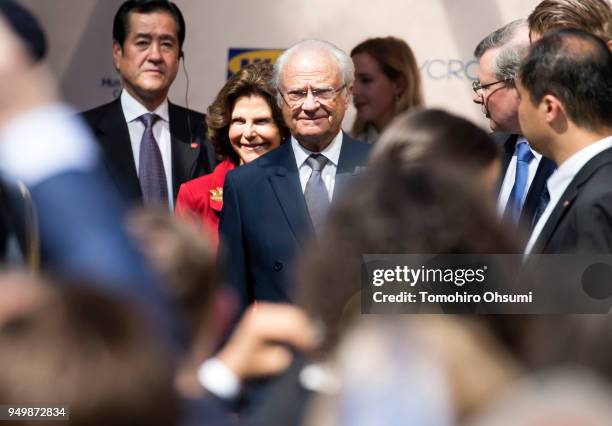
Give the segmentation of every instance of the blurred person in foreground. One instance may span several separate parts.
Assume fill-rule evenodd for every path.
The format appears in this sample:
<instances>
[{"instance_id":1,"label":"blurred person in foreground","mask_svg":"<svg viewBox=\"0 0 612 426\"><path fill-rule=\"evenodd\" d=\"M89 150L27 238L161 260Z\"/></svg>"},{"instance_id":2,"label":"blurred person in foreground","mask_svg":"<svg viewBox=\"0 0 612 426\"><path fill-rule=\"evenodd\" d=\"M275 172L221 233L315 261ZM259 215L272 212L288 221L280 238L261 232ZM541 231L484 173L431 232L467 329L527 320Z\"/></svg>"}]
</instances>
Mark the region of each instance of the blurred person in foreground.
<instances>
[{"instance_id":1,"label":"blurred person in foreground","mask_svg":"<svg viewBox=\"0 0 612 426\"><path fill-rule=\"evenodd\" d=\"M598 37L612 49L612 6L608 0L544 0L536 6L527 19L530 31L529 35L531 42L535 42L544 34L552 30L564 28L581 29Z\"/></svg>"},{"instance_id":2,"label":"blurred person in foreground","mask_svg":"<svg viewBox=\"0 0 612 426\"><path fill-rule=\"evenodd\" d=\"M32 277L16 275L0 277L0 364L0 400L4 404L40 407L63 406L70 418L63 423L76 426L149 424L162 426L179 425L179 408L177 398L172 386L172 362L166 347L162 346L140 311L126 301L92 291L91 285L82 280L69 286ZM40 425L42 420L21 420L15 415L6 425Z\"/></svg>"},{"instance_id":3,"label":"blurred person in foreground","mask_svg":"<svg viewBox=\"0 0 612 426\"><path fill-rule=\"evenodd\" d=\"M298 302L324 330L324 339L321 349L307 359L296 360L285 375L270 390L268 404L261 406L257 424L297 424L288 419L300 418L313 392L324 392L335 388L334 381L327 379L325 362L337 347L347 329L360 318L361 306L360 294L364 253L390 254L395 253L434 254L455 253L517 253L520 247L500 228L490 201L483 192L480 183L474 184L472 176L455 172L442 164L416 164L402 166L398 160L393 167L377 167L373 165L338 203L331 214L321 238L313 242L297 269ZM281 407L270 402L282 396L288 403ZM374 367L366 367L371 375ZM309 368L313 362L319 366Z\"/></svg>"},{"instance_id":4,"label":"blurred person in foreground","mask_svg":"<svg viewBox=\"0 0 612 426\"><path fill-rule=\"evenodd\" d=\"M400 114L383 134L372 151L369 163L370 167L381 169L388 167L400 168L413 166L417 164L426 165L433 165L437 164L456 169L474 179L475 185L480 185L483 193L489 195L494 194L499 181L501 164L497 145L483 130L465 119L442 110L426 109L412 111Z\"/></svg>"},{"instance_id":5,"label":"blurred person in foreground","mask_svg":"<svg viewBox=\"0 0 612 426\"><path fill-rule=\"evenodd\" d=\"M483 114L489 119L490 126L494 133L494 137L502 143L502 179L499 184L498 209L499 215L505 218L507 223L517 225L526 230L531 230L548 202L544 191L547 178L554 169L554 164L531 146L528 139L523 135L518 118L519 99L515 84L516 78L521 61L524 57L529 46L527 25L524 20L515 20L488 35L475 48L474 55L479 61L478 80L473 82L473 101L481 106Z\"/></svg>"},{"instance_id":6,"label":"blurred person in foreground","mask_svg":"<svg viewBox=\"0 0 612 426\"><path fill-rule=\"evenodd\" d=\"M353 48L350 54L355 67L355 80L353 90L353 102L357 110L357 116L351 130L351 134L357 138L369 143L375 143L382 132L396 115L416 107L423 107L424 103L421 84L420 72L414 55L410 47L404 40L394 37L367 39Z\"/></svg>"},{"instance_id":7,"label":"blurred person in foreground","mask_svg":"<svg viewBox=\"0 0 612 426\"><path fill-rule=\"evenodd\" d=\"M280 302L293 301L294 288L290 279L296 258L300 256L306 240L318 234L321 230L329 208L366 162L370 146L352 138L341 130L342 121L349 104L354 76L353 64L347 54L329 42L318 40L304 40L286 50L275 62L273 82L285 122L291 131L291 140L269 153L228 173L225 180L223 206L220 224L220 266L228 281L240 298L240 313L256 300Z\"/></svg>"},{"instance_id":8,"label":"blurred person in foreground","mask_svg":"<svg viewBox=\"0 0 612 426\"><path fill-rule=\"evenodd\" d=\"M194 214L201 223L203 232L210 238L215 249L218 245L218 226L223 203L223 189L226 173L240 165L247 164L277 147L288 139L289 131L284 122L280 108L276 102L276 92L272 85L272 65L264 62L247 66L236 73L223 87L209 108L207 116L208 131L218 156L223 159L212 173L182 184L179 190L176 209L177 215L184 217Z\"/></svg>"},{"instance_id":9,"label":"blurred person in foreground","mask_svg":"<svg viewBox=\"0 0 612 426\"><path fill-rule=\"evenodd\" d=\"M175 385L186 404L191 407L190 421L196 424L202 421L203 414L209 420L215 416L219 425L231 422L227 411L237 410L244 382L252 379L277 375L286 369L296 352L313 350L318 342L316 329L307 316L297 307L281 304L261 303L247 311L231 336L212 358L213 353L232 321L236 306L231 294L218 284L215 266L215 253L211 245L200 233L196 232L194 224L182 222L160 211L140 211L131 217L130 230L151 261L154 268L164 280L165 289L170 299L177 305L179 314L187 329L187 349L180 357L175 380Z\"/></svg>"},{"instance_id":10,"label":"blurred person in foreground","mask_svg":"<svg viewBox=\"0 0 612 426\"><path fill-rule=\"evenodd\" d=\"M581 30L565 29L547 34L534 44L521 67L517 86L521 97L519 111L521 127L535 148L554 161L558 168L546 184L551 200L537 224L525 249L525 253L609 253L612 249L612 189L609 184L612 177L612 71L612 53L601 39Z\"/></svg>"}]
</instances>

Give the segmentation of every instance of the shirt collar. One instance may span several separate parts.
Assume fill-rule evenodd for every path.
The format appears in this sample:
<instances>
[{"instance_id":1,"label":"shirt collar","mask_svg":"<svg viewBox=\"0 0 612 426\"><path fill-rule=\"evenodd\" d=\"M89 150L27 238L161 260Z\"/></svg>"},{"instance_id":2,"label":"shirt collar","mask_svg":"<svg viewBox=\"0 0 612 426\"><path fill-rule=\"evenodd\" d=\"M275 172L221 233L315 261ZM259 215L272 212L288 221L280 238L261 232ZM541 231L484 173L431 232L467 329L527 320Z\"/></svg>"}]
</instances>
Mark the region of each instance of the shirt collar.
<instances>
[{"instance_id":1,"label":"shirt collar","mask_svg":"<svg viewBox=\"0 0 612 426\"><path fill-rule=\"evenodd\" d=\"M328 146L319 153L323 155L332 163L337 167L343 138L343 133L341 130ZM291 137L291 142L295 157L298 169L300 168L309 156L314 153L301 145L293 135Z\"/></svg>"},{"instance_id":2,"label":"shirt collar","mask_svg":"<svg viewBox=\"0 0 612 426\"><path fill-rule=\"evenodd\" d=\"M549 178L547 184L551 198L555 188L559 188L561 183L570 181L582 168L586 163L598 154L608 148L612 147L612 136L609 136L586 147L575 153L559 166L553 174Z\"/></svg>"},{"instance_id":3,"label":"shirt collar","mask_svg":"<svg viewBox=\"0 0 612 426\"><path fill-rule=\"evenodd\" d=\"M516 142L517 145L522 142L526 142L529 147L531 152L536 160L539 162L542 156L542 155L533 149L530 145L528 140L523 136L521 136L519 135ZM516 150L514 155L516 156Z\"/></svg>"},{"instance_id":4,"label":"shirt collar","mask_svg":"<svg viewBox=\"0 0 612 426\"><path fill-rule=\"evenodd\" d=\"M128 123L136 120L144 114L151 112L157 114L163 121L169 122L168 101L167 97L154 111L149 111L128 92L127 90L123 89L121 95L121 104L126 120Z\"/></svg>"}]
</instances>

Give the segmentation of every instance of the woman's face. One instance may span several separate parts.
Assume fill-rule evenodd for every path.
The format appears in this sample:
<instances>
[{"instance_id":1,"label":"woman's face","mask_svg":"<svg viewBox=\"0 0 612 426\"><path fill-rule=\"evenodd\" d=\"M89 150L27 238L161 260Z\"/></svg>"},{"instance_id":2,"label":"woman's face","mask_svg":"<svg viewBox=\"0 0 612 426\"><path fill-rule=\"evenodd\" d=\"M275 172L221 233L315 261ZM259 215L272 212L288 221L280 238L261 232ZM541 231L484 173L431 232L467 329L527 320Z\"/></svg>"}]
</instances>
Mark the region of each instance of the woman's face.
<instances>
[{"instance_id":1,"label":"woman's face","mask_svg":"<svg viewBox=\"0 0 612 426\"><path fill-rule=\"evenodd\" d=\"M262 155L279 146L281 142L281 137L279 129L272 117L272 111L266 100L260 96L254 95L237 98L231 116L228 134L232 147L240 159L240 164L249 163Z\"/></svg>"},{"instance_id":2,"label":"woman's face","mask_svg":"<svg viewBox=\"0 0 612 426\"><path fill-rule=\"evenodd\" d=\"M355 79L353 91L353 101L358 113L358 118L367 122L371 122L380 132L391 120L395 114L395 98L401 94L402 88L398 83L389 79L382 71L378 63L373 57L366 53L359 53L352 56L355 67Z\"/></svg>"}]
</instances>

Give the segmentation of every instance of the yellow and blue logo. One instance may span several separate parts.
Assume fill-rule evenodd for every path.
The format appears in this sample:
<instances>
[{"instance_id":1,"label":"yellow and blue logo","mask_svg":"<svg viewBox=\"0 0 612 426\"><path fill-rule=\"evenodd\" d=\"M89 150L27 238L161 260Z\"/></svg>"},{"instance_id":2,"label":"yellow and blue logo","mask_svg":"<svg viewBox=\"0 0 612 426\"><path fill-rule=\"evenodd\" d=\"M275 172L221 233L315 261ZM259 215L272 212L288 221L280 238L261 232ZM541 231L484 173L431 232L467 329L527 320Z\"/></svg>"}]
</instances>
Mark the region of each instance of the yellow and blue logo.
<instances>
[{"instance_id":1,"label":"yellow and blue logo","mask_svg":"<svg viewBox=\"0 0 612 426\"><path fill-rule=\"evenodd\" d=\"M253 63L264 62L274 63L278 57L285 49L269 49L247 48L230 48L228 52L228 58L227 77L228 79L234 74L246 66Z\"/></svg>"}]
</instances>

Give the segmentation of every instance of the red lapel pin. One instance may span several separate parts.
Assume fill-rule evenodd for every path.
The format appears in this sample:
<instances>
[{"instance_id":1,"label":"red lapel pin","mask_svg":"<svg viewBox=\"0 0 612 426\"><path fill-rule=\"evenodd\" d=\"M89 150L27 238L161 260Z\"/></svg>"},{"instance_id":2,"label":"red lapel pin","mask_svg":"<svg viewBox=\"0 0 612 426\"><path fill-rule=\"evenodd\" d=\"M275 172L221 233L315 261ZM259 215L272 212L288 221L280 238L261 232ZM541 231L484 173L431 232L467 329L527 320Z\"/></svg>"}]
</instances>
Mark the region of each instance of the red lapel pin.
<instances>
[{"instance_id":1,"label":"red lapel pin","mask_svg":"<svg viewBox=\"0 0 612 426\"><path fill-rule=\"evenodd\" d=\"M563 205L564 208L568 206L570 204L568 200L564 200Z\"/></svg>"},{"instance_id":2,"label":"red lapel pin","mask_svg":"<svg viewBox=\"0 0 612 426\"><path fill-rule=\"evenodd\" d=\"M195 142L192 142L190 145L191 149L197 149L199 147L199 143Z\"/></svg>"}]
</instances>

